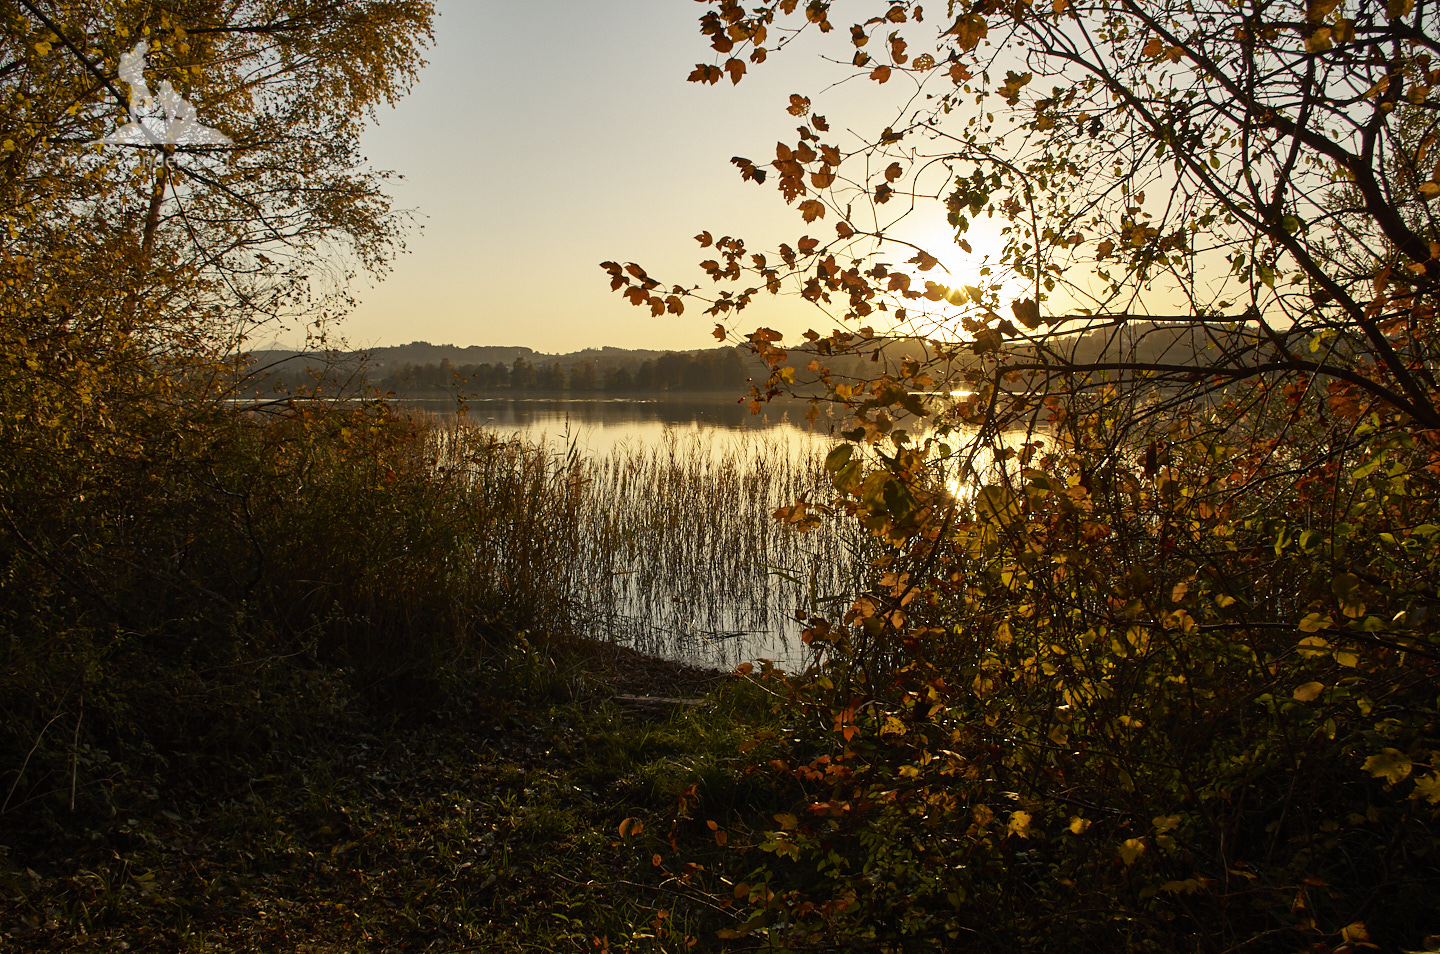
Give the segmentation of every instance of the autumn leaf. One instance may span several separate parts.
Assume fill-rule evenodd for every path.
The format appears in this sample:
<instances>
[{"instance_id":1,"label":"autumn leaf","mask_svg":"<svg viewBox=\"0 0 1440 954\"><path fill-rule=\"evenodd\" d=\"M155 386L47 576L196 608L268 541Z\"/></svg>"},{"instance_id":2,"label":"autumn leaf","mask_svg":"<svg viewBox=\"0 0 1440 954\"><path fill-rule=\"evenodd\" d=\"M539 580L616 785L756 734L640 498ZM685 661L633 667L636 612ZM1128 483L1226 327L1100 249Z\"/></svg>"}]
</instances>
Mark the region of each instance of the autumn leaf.
<instances>
[{"instance_id":1,"label":"autumn leaf","mask_svg":"<svg viewBox=\"0 0 1440 954\"><path fill-rule=\"evenodd\" d=\"M633 817L627 817L618 825L618 833L623 838L629 838L641 834L644 829L644 823L639 818Z\"/></svg>"},{"instance_id":2,"label":"autumn leaf","mask_svg":"<svg viewBox=\"0 0 1440 954\"><path fill-rule=\"evenodd\" d=\"M722 71L719 67L712 65L698 64L688 77L688 81L715 85L724 76Z\"/></svg>"},{"instance_id":3,"label":"autumn leaf","mask_svg":"<svg viewBox=\"0 0 1440 954\"><path fill-rule=\"evenodd\" d=\"M1369 756L1361 768L1376 778L1382 778L1392 785L1399 782L1409 775L1412 769L1412 763L1408 755L1395 748L1385 747L1380 753Z\"/></svg>"},{"instance_id":4,"label":"autumn leaf","mask_svg":"<svg viewBox=\"0 0 1440 954\"><path fill-rule=\"evenodd\" d=\"M739 83L746 71L746 65L744 61L738 58L733 58L728 59L724 66L725 71L729 73L733 85Z\"/></svg>"},{"instance_id":5,"label":"autumn leaf","mask_svg":"<svg viewBox=\"0 0 1440 954\"><path fill-rule=\"evenodd\" d=\"M873 70L870 75L870 78L880 84L886 83L889 79L893 69L887 65L881 65Z\"/></svg>"},{"instance_id":6,"label":"autumn leaf","mask_svg":"<svg viewBox=\"0 0 1440 954\"><path fill-rule=\"evenodd\" d=\"M1034 330L1042 323L1038 305L1033 299L1028 298L1012 302L1012 311L1016 319L1027 329Z\"/></svg>"},{"instance_id":7,"label":"autumn leaf","mask_svg":"<svg viewBox=\"0 0 1440 954\"><path fill-rule=\"evenodd\" d=\"M818 200L811 199L800 203L798 207L802 214L804 220L807 224L825 217L826 209L823 203Z\"/></svg>"},{"instance_id":8,"label":"autumn leaf","mask_svg":"<svg viewBox=\"0 0 1440 954\"><path fill-rule=\"evenodd\" d=\"M735 156L729 161L738 167L742 174L742 180L752 180L759 184L763 184L767 175L767 170L758 167L748 158Z\"/></svg>"},{"instance_id":9,"label":"autumn leaf","mask_svg":"<svg viewBox=\"0 0 1440 954\"><path fill-rule=\"evenodd\" d=\"M1293 696L1297 701L1306 702L1313 702L1321 696L1325 687L1322 683L1311 681L1298 686L1293 692Z\"/></svg>"},{"instance_id":10,"label":"autumn leaf","mask_svg":"<svg viewBox=\"0 0 1440 954\"><path fill-rule=\"evenodd\" d=\"M966 51L973 50L986 36L988 32L988 26L985 20L977 14L971 13L958 18L956 22L945 34L955 36L957 44L961 50Z\"/></svg>"},{"instance_id":11,"label":"autumn leaf","mask_svg":"<svg viewBox=\"0 0 1440 954\"><path fill-rule=\"evenodd\" d=\"M1440 801L1440 772L1433 772L1416 780L1412 797L1423 798L1432 805Z\"/></svg>"},{"instance_id":12,"label":"autumn leaf","mask_svg":"<svg viewBox=\"0 0 1440 954\"><path fill-rule=\"evenodd\" d=\"M1033 76L1032 72L1019 73L1007 70L1006 80L1002 87L1006 102L1012 106L1017 105L1019 101L1020 90L1031 82Z\"/></svg>"},{"instance_id":13,"label":"autumn leaf","mask_svg":"<svg viewBox=\"0 0 1440 954\"><path fill-rule=\"evenodd\" d=\"M811 104L811 100L807 97L797 94L791 94L789 98L790 104L786 111L792 116L801 117L805 116L809 111Z\"/></svg>"},{"instance_id":14,"label":"autumn leaf","mask_svg":"<svg viewBox=\"0 0 1440 954\"><path fill-rule=\"evenodd\" d=\"M1118 855L1126 867L1133 865L1146 851L1146 846L1143 840L1131 838L1124 841L1117 848Z\"/></svg>"}]
</instances>

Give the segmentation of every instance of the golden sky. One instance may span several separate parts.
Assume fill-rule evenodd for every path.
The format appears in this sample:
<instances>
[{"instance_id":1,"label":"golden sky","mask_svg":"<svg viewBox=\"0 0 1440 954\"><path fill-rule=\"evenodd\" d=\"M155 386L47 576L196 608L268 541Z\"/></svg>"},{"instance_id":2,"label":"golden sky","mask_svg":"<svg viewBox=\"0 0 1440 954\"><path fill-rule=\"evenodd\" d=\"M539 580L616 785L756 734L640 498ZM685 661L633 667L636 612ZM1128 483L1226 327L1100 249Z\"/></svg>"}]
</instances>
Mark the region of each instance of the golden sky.
<instances>
[{"instance_id":1,"label":"golden sky","mask_svg":"<svg viewBox=\"0 0 1440 954\"><path fill-rule=\"evenodd\" d=\"M896 107L896 88L853 82L824 91L853 70L820 61L817 49L846 50L831 37L805 39L757 67L737 86L686 83L691 68L714 57L696 24L708 6L688 0L440 0L435 42L417 87L394 109L383 112L365 144L371 162L405 177L391 186L399 207L415 210L420 225L387 281L355 288L361 304L339 329L351 347L380 346L425 339L433 343L521 345L552 353L597 346L687 348L714 346L713 321L693 307L682 316L651 317L610 291L601 260L636 261L665 284L707 282L695 263L706 257L692 237L702 231L743 236L752 250L768 249L806 233L832 235L829 221L807 227L772 187L743 182L729 159L739 154L761 163L774 157L776 140L795 141L798 121L784 111L793 92L809 95L842 137L848 117L858 130ZM808 305L787 297L748 311L736 324L746 330L765 323L791 334L828 323ZM869 11L872 5L850 0L836 5L835 23L848 25L846 7ZM931 231L945 233L938 212Z\"/></svg>"}]
</instances>

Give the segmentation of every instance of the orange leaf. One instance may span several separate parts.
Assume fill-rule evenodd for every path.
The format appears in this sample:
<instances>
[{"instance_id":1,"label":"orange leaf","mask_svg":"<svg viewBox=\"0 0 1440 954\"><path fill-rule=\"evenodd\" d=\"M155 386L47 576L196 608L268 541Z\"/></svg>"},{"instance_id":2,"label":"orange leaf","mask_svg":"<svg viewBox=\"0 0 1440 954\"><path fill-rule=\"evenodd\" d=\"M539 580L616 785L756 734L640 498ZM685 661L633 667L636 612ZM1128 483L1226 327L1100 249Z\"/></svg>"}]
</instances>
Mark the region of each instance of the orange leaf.
<instances>
[{"instance_id":1,"label":"orange leaf","mask_svg":"<svg viewBox=\"0 0 1440 954\"><path fill-rule=\"evenodd\" d=\"M730 75L732 84L738 84L746 71L746 66L743 60L731 57L726 63L724 68Z\"/></svg>"},{"instance_id":2,"label":"orange leaf","mask_svg":"<svg viewBox=\"0 0 1440 954\"><path fill-rule=\"evenodd\" d=\"M791 94L789 98L790 105L787 109L788 113L797 117L801 117L807 114L811 105L811 100L807 97L797 94Z\"/></svg>"},{"instance_id":3,"label":"orange leaf","mask_svg":"<svg viewBox=\"0 0 1440 954\"><path fill-rule=\"evenodd\" d=\"M799 209L802 213L804 220L807 224L817 219L824 218L826 212L824 204L817 200L811 199L803 202L799 205Z\"/></svg>"},{"instance_id":4,"label":"orange leaf","mask_svg":"<svg viewBox=\"0 0 1440 954\"><path fill-rule=\"evenodd\" d=\"M870 78L878 83L883 84L887 82L891 75L892 70L890 66L883 65L878 67L870 74Z\"/></svg>"},{"instance_id":5,"label":"orange leaf","mask_svg":"<svg viewBox=\"0 0 1440 954\"><path fill-rule=\"evenodd\" d=\"M644 824L639 818L633 817L628 817L619 824L618 829L619 835L623 838L627 838L633 836L638 836L644 829Z\"/></svg>"}]
</instances>

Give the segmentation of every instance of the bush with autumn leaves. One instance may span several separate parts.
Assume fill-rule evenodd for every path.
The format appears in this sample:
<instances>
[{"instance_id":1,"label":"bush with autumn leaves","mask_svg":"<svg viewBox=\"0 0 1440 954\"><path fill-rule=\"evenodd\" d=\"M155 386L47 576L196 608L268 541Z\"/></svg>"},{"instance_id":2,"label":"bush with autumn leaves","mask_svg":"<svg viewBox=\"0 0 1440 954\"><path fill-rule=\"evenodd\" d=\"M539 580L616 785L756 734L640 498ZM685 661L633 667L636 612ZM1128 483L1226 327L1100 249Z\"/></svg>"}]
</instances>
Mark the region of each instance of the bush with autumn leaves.
<instances>
[{"instance_id":1,"label":"bush with autumn leaves","mask_svg":"<svg viewBox=\"0 0 1440 954\"><path fill-rule=\"evenodd\" d=\"M902 531L904 543L876 561L874 584L839 620L814 619L805 637L822 652L811 671L771 683L784 688L786 731L765 730L746 757L792 801L786 812L735 822L757 828L724 870L744 869L743 918L730 937L762 936L787 949L929 949L958 944L993 950L1306 950L1414 946L1435 929L1440 757L1433 613L1440 607L1440 458L1432 434L1385 426L1383 413L1360 414L1334 392L1318 406L1288 405L1280 388L1273 405L1242 412L1235 401L1177 421L1128 454L1103 404L1072 403L1060 424L995 468L975 495L959 502L938 486L886 494L890 480L917 478L919 462L882 458L856 486L836 467L839 509ZM1344 444L1310 421L1322 405L1355 437Z\"/></svg>"},{"instance_id":2,"label":"bush with autumn leaves","mask_svg":"<svg viewBox=\"0 0 1440 954\"><path fill-rule=\"evenodd\" d=\"M808 672L766 679L787 698L745 757L789 802L759 819L736 812L711 891L741 916L721 933L732 944L827 950L1248 951L1435 950L1440 943L1440 729L1436 722L1440 652L1440 336L1436 332L1440 247L1436 33L1425 4L1287 0L1267 4L976 0L948 4L711 0L700 28L715 54L690 80L753 82L770 54L807 32L828 49L824 97L842 76L895 91L894 107L871 127L820 115L823 94L788 96L800 141L777 143L774 160L735 159L746 181L773 182L810 231L770 254L729 233L702 231L705 282L665 287L636 264L609 263L613 287L637 304L675 313L702 306L720 336L744 337L773 370L752 401L796 392L838 415L844 441L829 457L835 495L797 502L776 516L803 528L826 518L859 522L877 547L869 586L840 614L812 619L806 636L819 655ZM792 341L773 328L738 328L759 301L788 291L824 310L827 325ZM933 248L910 223L928 207L945 214L960 253Z\"/></svg>"}]
</instances>

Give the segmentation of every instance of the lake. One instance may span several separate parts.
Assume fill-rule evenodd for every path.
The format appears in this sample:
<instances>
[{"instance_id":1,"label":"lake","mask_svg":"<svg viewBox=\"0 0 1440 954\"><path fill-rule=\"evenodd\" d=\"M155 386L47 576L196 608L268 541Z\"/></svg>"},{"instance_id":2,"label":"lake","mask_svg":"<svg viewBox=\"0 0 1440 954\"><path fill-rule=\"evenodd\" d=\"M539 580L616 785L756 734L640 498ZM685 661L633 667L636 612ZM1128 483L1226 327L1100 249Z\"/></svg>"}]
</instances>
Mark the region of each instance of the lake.
<instances>
[{"instance_id":1,"label":"lake","mask_svg":"<svg viewBox=\"0 0 1440 954\"><path fill-rule=\"evenodd\" d=\"M805 534L772 518L775 509L802 499L823 505L835 495L823 459L838 440L829 421L816 427L805 422L806 403L776 401L759 416L731 399L673 399L473 398L464 414L456 417L454 402L411 402L449 421L542 445L581 469L586 497L580 578L572 583L586 635L615 640L647 653L725 669L764 657L791 671L810 662L798 620L821 614L837 617L863 585L864 569L877 550L855 521L836 518ZM969 497L972 487L956 471L944 479L957 500ZM1043 435L1017 432L998 438L1012 448L1027 440L1050 443ZM994 453L985 450L973 463L983 473L993 466Z\"/></svg>"},{"instance_id":2,"label":"lake","mask_svg":"<svg viewBox=\"0 0 1440 954\"><path fill-rule=\"evenodd\" d=\"M836 524L803 535L771 518L772 511L801 497L822 502L833 493L823 469L823 458L835 441L828 426L812 427L804 421L804 403L772 404L759 416L733 400L687 397L675 399L470 398L467 411L457 417L453 401L405 401L459 426L478 427L547 447L582 466L588 496L582 578L573 584L588 636L619 641L647 653L723 669L765 657L788 669L802 668L808 657L796 618L838 605L842 594L853 589L862 542L851 538L855 528Z\"/></svg>"}]
</instances>

